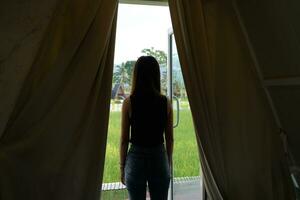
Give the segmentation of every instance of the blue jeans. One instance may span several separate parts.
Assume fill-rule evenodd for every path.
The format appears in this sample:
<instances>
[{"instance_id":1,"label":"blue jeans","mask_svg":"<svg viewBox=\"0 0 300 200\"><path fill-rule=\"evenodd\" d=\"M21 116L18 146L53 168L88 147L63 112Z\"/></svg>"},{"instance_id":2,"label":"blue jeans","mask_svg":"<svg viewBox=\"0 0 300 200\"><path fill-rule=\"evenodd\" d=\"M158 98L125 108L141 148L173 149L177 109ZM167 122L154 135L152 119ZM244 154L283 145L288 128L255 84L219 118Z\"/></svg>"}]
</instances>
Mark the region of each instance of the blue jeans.
<instances>
[{"instance_id":1,"label":"blue jeans","mask_svg":"<svg viewBox=\"0 0 300 200\"><path fill-rule=\"evenodd\" d=\"M146 199L146 185L148 182L149 191L151 200L167 200L169 184L170 180L170 172L166 151L163 144L157 147L145 148L132 145L131 146L128 153L126 158L125 169L125 181L126 185L129 195L129 200L142 200Z\"/></svg>"}]
</instances>

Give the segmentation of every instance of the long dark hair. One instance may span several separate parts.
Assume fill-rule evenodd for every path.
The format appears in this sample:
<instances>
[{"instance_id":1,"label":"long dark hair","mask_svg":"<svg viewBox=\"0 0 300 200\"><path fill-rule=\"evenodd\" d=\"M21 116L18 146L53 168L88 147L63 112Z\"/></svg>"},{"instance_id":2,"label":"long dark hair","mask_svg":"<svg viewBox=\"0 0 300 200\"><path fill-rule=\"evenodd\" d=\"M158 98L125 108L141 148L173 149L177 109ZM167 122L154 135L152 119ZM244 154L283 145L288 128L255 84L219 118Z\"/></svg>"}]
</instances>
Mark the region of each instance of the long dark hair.
<instances>
[{"instance_id":1,"label":"long dark hair","mask_svg":"<svg viewBox=\"0 0 300 200\"><path fill-rule=\"evenodd\" d=\"M137 95L141 94L152 95L160 95L161 93L160 74L160 70L159 65L156 59L152 56L143 56L139 57L135 64L134 69L132 83L131 95Z\"/></svg>"}]
</instances>

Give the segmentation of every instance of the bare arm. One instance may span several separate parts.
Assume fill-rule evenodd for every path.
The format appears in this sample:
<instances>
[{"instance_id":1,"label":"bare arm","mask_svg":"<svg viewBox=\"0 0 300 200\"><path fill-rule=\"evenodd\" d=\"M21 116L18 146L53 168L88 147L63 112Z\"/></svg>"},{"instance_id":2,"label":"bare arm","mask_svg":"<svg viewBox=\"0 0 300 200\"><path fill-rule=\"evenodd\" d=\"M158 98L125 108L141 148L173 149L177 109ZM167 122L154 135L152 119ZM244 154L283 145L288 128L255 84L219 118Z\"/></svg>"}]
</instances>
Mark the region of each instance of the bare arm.
<instances>
[{"instance_id":1,"label":"bare arm","mask_svg":"<svg viewBox=\"0 0 300 200\"><path fill-rule=\"evenodd\" d=\"M167 114L167 122L165 131L165 135L166 147L168 157L169 165L171 165L173 150L173 144L174 140L173 135L173 111L171 102L168 99Z\"/></svg>"},{"instance_id":2,"label":"bare arm","mask_svg":"<svg viewBox=\"0 0 300 200\"><path fill-rule=\"evenodd\" d=\"M122 110L121 125L121 129L120 148L120 162L121 178L123 183L124 183L123 181L125 162L127 154L128 149L129 137L129 126L130 128L129 119L130 100L129 98L126 98L123 103Z\"/></svg>"}]
</instances>

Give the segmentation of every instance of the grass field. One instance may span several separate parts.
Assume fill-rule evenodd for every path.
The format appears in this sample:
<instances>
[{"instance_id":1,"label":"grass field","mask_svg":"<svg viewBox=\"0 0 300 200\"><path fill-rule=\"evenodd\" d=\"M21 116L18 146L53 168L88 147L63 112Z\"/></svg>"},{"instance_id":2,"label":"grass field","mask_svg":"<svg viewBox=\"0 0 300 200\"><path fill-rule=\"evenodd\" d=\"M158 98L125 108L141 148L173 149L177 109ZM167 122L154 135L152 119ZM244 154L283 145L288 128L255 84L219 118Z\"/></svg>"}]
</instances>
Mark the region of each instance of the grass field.
<instances>
[{"instance_id":1,"label":"grass field","mask_svg":"<svg viewBox=\"0 0 300 200\"><path fill-rule=\"evenodd\" d=\"M200 173L200 166L197 147L193 125L191 114L189 110L185 109L180 111L180 122L178 127L174 129L174 151L173 155L174 175L175 177L190 176L198 176ZM105 163L104 176L103 183L113 182L119 182L119 149L120 127L120 112L111 112L110 117L109 127L108 138ZM176 113L173 114L176 116Z\"/></svg>"},{"instance_id":2,"label":"grass field","mask_svg":"<svg viewBox=\"0 0 300 200\"><path fill-rule=\"evenodd\" d=\"M126 189L121 189L123 190L118 190L102 191L101 194L101 199L106 200L115 200L128 199L128 193Z\"/></svg>"}]
</instances>

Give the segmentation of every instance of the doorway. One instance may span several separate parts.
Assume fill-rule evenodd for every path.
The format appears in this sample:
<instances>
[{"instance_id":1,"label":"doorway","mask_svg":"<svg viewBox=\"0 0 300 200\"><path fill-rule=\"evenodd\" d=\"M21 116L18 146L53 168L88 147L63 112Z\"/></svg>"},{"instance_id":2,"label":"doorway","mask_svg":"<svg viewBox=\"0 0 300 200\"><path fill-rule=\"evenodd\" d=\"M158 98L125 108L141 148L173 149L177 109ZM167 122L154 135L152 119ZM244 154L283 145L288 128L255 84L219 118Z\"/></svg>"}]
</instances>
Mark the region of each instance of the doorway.
<instances>
[{"instance_id":1,"label":"doorway","mask_svg":"<svg viewBox=\"0 0 300 200\"><path fill-rule=\"evenodd\" d=\"M187 199L187 196L181 196L187 194L200 196L201 180L200 164L193 122L179 62L174 35L172 31L169 9L166 3L151 3L151 5L144 5L145 1L134 1L139 4L120 3L119 5L114 67L112 92L110 108L111 109L110 116L106 153L102 191L102 199L127 199L127 193L124 186L119 181L119 153L120 121L121 117L120 113L123 100L130 94L131 82L131 74L136 59L142 55L152 55L157 58L160 65L162 89L162 93L173 99L174 119L174 143L173 166L172 170L173 174L172 180L170 186L169 199Z\"/></svg>"}]
</instances>

